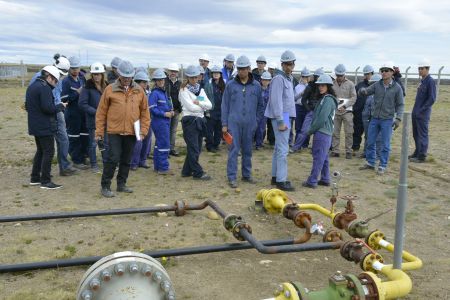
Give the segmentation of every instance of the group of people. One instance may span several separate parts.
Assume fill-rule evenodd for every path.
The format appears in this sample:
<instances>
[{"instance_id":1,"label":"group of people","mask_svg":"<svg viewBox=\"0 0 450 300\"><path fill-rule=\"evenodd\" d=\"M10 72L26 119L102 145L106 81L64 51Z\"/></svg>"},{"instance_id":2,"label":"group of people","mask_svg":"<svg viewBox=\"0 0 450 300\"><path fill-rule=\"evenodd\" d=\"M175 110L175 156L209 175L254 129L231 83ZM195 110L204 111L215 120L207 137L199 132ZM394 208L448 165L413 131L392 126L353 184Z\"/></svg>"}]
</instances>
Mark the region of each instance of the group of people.
<instances>
[{"instance_id":1,"label":"group of people","mask_svg":"<svg viewBox=\"0 0 450 300\"><path fill-rule=\"evenodd\" d=\"M325 74L322 67L311 73L305 66L298 79L293 76L296 60L295 54L288 50L281 54L281 70L272 65L267 68L267 60L261 54L256 61L257 67L252 70L250 60L244 54L236 59L233 54L226 55L221 66L209 66L210 58L205 54L199 57L199 65L189 65L184 71L185 81L180 78L178 65L174 62L165 69L157 69L149 76L147 68L135 68L131 62L115 57L111 62L111 69L107 74L105 65L97 62L92 64L88 72L83 70L78 58L55 55L53 65L46 66L33 77L27 90L25 106L28 114L29 134L35 136L36 148L30 183L45 189L56 189L62 186L52 182L50 173L56 140L60 176L70 176L86 169L101 174L101 195L114 198L115 194L111 189L111 182L117 169L117 192L132 193L132 189L127 186L129 171L139 168L151 168L147 163L149 157L153 157L153 170L159 175L172 174L169 156L180 156L175 146L177 129L180 119L186 148L186 155L180 176L201 180L211 180L198 161L203 147L210 152L216 152L226 140L228 151L226 172L229 185L235 189L238 185L238 161L241 157L241 178L243 182L256 183L252 173L252 152L263 148L265 138L273 146L271 184L282 190L291 191L295 188L288 179L288 155L309 147L311 134L313 162L310 175L301 185L314 189L319 185L330 186L329 155L338 158L342 123L345 135L345 158L350 159L360 149L364 133L363 151L359 155L367 161L360 169L377 171L380 175L385 172L389 159L392 131L399 127L403 115L405 91L399 80L398 69L389 64L382 65L377 73L369 64L363 68L364 79L356 85L346 77L346 67L342 64L337 65L332 76ZM429 74L430 64L426 62L419 64L420 82L413 111L413 133L416 149L409 159L414 162L424 162L427 154L428 142L428 127L432 106L436 98L436 85ZM103 164L101 171L97 162L97 147L101 153ZM155 139L152 156L151 137Z\"/></svg>"}]
</instances>

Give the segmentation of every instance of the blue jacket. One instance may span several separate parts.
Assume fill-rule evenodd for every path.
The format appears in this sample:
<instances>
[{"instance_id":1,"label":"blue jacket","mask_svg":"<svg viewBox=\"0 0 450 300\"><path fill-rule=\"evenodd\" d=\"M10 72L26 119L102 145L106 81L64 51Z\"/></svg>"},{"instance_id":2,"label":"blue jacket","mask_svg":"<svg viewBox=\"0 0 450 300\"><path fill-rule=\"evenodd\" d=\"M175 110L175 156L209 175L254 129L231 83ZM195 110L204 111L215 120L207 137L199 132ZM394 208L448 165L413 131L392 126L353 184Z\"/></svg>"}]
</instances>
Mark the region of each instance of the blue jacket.
<instances>
[{"instance_id":1,"label":"blue jacket","mask_svg":"<svg viewBox=\"0 0 450 300\"><path fill-rule=\"evenodd\" d=\"M61 103L62 82L63 78L62 77L58 82L56 86L53 88L52 92L54 97L55 105ZM40 75L41 77L41 71L38 71L40 72L35 73L30 81L29 86L36 81L36 80Z\"/></svg>"},{"instance_id":2,"label":"blue jacket","mask_svg":"<svg viewBox=\"0 0 450 300\"><path fill-rule=\"evenodd\" d=\"M270 84L265 90L261 88L262 94L263 103L264 111L266 110L268 102L269 102L270 88Z\"/></svg>"},{"instance_id":3,"label":"blue jacket","mask_svg":"<svg viewBox=\"0 0 450 300\"><path fill-rule=\"evenodd\" d=\"M233 79L233 73L234 69L232 70L227 69L225 66L222 69L222 75L223 79L225 82L230 81Z\"/></svg>"},{"instance_id":4,"label":"blue jacket","mask_svg":"<svg viewBox=\"0 0 450 300\"><path fill-rule=\"evenodd\" d=\"M284 113L288 113L290 118L296 118L296 113L294 95L294 91L293 80L292 76L288 77L283 73L275 76L272 80L270 86L270 92L269 101L264 114L268 118L277 120L278 124L284 124Z\"/></svg>"},{"instance_id":5,"label":"blue jacket","mask_svg":"<svg viewBox=\"0 0 450 300\"><path fill-rule=\"evenodd\" d=\"M78 104L81 111L85 113L86 119L86 127L89 129L95 129L95 118L96 112L102 93L95 87L95 83L90 78L86 83L85 87L83 88L79 98Z\"/></svg>"},{"instance_id":6,"label":"blue jacket","mask_svg":"<svg viewBox=\"0 0 450 300\"><path fill-rule=\"evenodd\" d=\"M361 113L363 121L367 121L371 119L371 112L374 100L374 96L373 95L369 95L371 96L366 97L365 105Z\"/></svg>"},{"instance_id":7,"label":"blue jacket","mask_svg":"<svg viewBox=\"0 0 450 300\"><path fill-rule=\"evenodd\" d=\"M254 125L256 129L257 122L262 116L264 107L261 92L261 87L259 83L253 79L251 73L249 73L249 79L245 85L241 82L238 76L226 84L221 106L221 118L222 126L227 126L231 123L236 123L240 125L246 124Z\"/></svg>"},{"instance_id":8,"label":"blue jacket","mask_svg":"<svg viewBox=\"0 0 450 300\"><path fill-rule=\"evenodd\" d=\"M161 119L169 121L171 119L164 116L165 113L170 111L173 110L172 104L167 96L166 91L160 88L154 88L150 94L148 99L151 116L153 120L157 119Z\"/></svg>"},{"instance_id":9,"label":"blue jacket","mask_svg":"<svg viewBox=\"0 0 450 300\"><path fill-rule=\"evenodd\" d=\"M51 136L56 133L57 127L56 113L65 109L62 103L55 105L52 92L52 87L45 80L38 78L27 88L26 95L26 107L28 119L28 134L35 136Z\"/></svg>"},{"instance_id":10,"label":"blue jacket","mask_svg":"<svg viewBox=\"0 0 450 300\"><path fill-rule=\"evenodd\" d=\"M210 118L214 120L221 120L221 110L222 98L224 93L220 90L218 84L215 83L215 81L212 81L213 97L211 100L213 108L210 111Z\"/></svg>"},{"instance_id":11,"label":"blue jacket","mask_svg":"<svg viewBox=\"0 0 450 300\"><path fill-rule=\"evenodd\" d=\"M62 86L61 101L65 102L69 102L67 108L71 108L74 107L78 108L78 104L79 96L78 92L73 89L77 89L84 86L85 84L85 79L84 77L80 75L77 80L74 80L72 76L68 76L62 80Z\"/></svg>"},{"instance_id":12,"label":"blue jacket","mask_svg":"<svg viewBox=\"0 0 450 300\"><path fill-rule=\"evenodd\" d=\"M426 114L431 113L431 108L434 103L436 99L436 85L434 79L429 75L422 79L417 89L417 92L415 102L412 113L416 115L422 114Z\"/></svg>"}]
</instances>

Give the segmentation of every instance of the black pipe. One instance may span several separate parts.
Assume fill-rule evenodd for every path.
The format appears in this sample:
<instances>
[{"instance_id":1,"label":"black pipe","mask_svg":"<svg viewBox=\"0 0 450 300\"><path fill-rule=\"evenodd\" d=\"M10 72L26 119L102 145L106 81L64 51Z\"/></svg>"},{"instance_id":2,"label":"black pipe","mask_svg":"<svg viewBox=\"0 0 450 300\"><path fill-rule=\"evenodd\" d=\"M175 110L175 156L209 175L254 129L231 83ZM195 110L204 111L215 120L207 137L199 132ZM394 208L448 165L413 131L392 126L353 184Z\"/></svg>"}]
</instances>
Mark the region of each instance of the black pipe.
<instances>
[{"instance_id":1,"label":"black pipe","mask_svg":"<svg viewBox=\"0 0 450 300\"><path fill-rule=\"evenodd\" d=\"M320 250L335 249L335 243L305 244L293 245L294 239L284 239L259 241L255 239L249 234L250 243L246 242L242 243L230 243L219 245L193 247L174 249L166 249L151 251L144 251L143 253L155 258L163 257L180 256L219 252L243 250L255 248L259 251L264 253L261 249L272 247L287 245L286 250L275 253L279 253L305 251ZM77 266L92 265L104 256L90 256L70 259L66 259L28 263L0 265L0 273L27 271L42 269L47 269L69 267Z\"/></svg>"},{"instance_id":2,"label":"black pipe","mask_svg":"<svg viewBox=\"0 0 450 300\"><path fill-rule=\"evenodd\" d=\"M240 236L244 238L248 242L259 252L265 254L273 254L295 252L311 251L320 250L339 249L343 242L318 243L293 244L281 245L282 246L277 245L273 246L267 245L256 239L247 229L242 227L239 232Z\"/></svg>"},{"instance_id":3,"label":"black pipe","mask_svg":"<svg viewBox=\"0 0 450 300\"><path fill-rule=\"evenodd\" d=\"M216 212L220 215L223 220L227 215L227 213L218 206L214 201L210 200L207 200L200 204L188 205L186 205L186 210L201 210L209 206Z\"/></svg>"},{"instance_id":4,"label":"black pipe","mask_svg":"<svg viewBox=\"0 0 450 300\"><path fill-rule=\"evenodd\" d=\"M156 206L158 207L137 208L115 209L105 210L83 211L65 212L53 213L37 214L33 215L11 216L0 216L0 223L12 222L16 222L38 220L61 219L71 218L90 217L99 216L118 215L131 214L152 213L173 211L177 210L175 206Z\"/></svg>"}]
</instances>

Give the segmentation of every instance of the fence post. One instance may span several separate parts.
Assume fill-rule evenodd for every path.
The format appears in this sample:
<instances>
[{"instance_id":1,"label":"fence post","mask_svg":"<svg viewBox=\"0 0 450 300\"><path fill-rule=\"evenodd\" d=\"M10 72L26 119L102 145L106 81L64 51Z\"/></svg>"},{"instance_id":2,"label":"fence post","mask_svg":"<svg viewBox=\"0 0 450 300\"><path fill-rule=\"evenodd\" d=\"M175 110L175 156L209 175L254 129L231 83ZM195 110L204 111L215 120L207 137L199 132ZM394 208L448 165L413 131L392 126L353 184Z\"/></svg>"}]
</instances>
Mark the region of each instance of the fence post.
<instances>
[{"instance_id":1,"label":"fence post","mask_svg":"<svg viewBox=\"0 0 450 300\"><path fill-rule=\"evenodd\" d=\"M441 74L444 67L445 66L441 66L438 72L438 77L436 91L436 100L434 101L438 101L439 93L440 86Z\"/></svg>"},{"instance_id":2,"label":"fence post","mask_svg":"<svg viewBox=\"0 0 450 300\"><path fill-rule=\"evenodd\" d=\"M23 60L21 60L20 63L21 69L20 67L21 71L21 83L22 89L25 85L25 72L23 62Z\"/></svg>"},{"instance_id":3,"label":"fence post","mask_svg":"<svg viewBox=\"0 0 450 300\"><path fill-rule=\"evenodd\" d=\"M180 77L182 80L183 82L184 78L184 68L182 63L180 66Z\"/></svg>"},{"instance_id":4,"label":"fence post","mask_svg":"<svg viewBox=\"0 0 450 300\"><path fill-rule=\"evenodd\" d=\"M405 77L404 81L405 89L405 96L407 93L407 85L408 77L408 73L411 67L412 66L408 66L405 71Z\"/></svg>"},{"instance_id":5,"label":"fence post","mask_svg":"<svg viewBox=\"0 0 450 300\"><path fill-rule=\"evenodd\" d=\"M354 80L355 86L358 82L358 71L360 68L360 66L358 66L355 70L355 82Z\"/></svg>"}]
</instances>

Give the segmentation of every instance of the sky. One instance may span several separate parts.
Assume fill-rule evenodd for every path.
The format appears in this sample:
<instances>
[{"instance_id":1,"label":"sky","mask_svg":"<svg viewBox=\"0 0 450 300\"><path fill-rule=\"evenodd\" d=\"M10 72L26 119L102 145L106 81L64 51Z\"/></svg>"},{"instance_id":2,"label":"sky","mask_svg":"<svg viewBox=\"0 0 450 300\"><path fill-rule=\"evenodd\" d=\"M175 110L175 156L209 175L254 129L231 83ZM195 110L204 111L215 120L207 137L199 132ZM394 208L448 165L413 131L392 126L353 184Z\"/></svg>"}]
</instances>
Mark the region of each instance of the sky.
<instances>
[{"instance_id":1,"label":"sky","mask_svg":"<svg viewBox=\"0 0 450 300\"><path fill-rule=\"evenodd\" d=\"M420 61L427 59L435 71L442 65L450 69L450 0L370 1L347 0L343 1L245 0L210 0L170 1L148 0L118 1L114 0L76 1L20 0L10 1L0 0L0 62L18 62L44 64L53 62L52 57L56 52L68 56L79 56L83 65L89 65L98 61L108 65L114 56L129 60L136 66L164 67L173 62L185 65L198 64L198 58L205 53L211 57L210 65L222 65L223 58L229 53L249 56L254 68L257 55L264 55L270 63L279 65L281 53L288 48L297 56L296 69L325 67L328 71L341 62L350 70L369 64L376 68L386 63L415 69Z\"/></svg>"}]
</instances>

